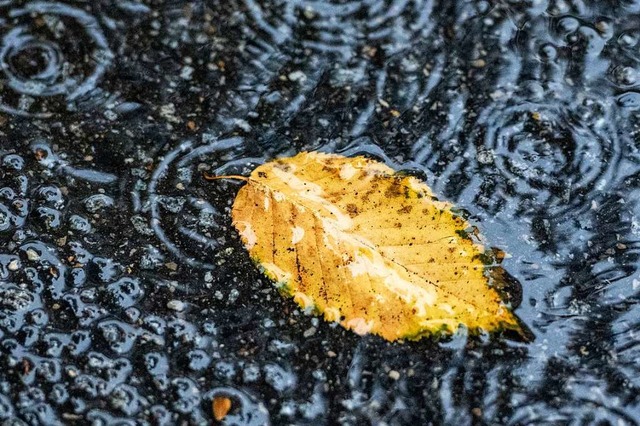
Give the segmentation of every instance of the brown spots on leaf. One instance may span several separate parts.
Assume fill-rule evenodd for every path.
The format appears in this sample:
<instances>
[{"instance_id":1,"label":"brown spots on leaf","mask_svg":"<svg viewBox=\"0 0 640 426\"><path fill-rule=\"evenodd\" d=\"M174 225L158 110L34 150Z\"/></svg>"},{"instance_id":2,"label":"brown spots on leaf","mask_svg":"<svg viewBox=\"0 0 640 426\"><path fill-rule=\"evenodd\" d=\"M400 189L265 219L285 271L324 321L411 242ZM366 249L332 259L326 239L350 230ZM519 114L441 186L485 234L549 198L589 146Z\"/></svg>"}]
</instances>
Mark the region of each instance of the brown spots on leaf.
<instances>
[{"instance_id":1,"label":"brown spots on leaf","mask_svg":"<svg viewBox=\"0 0 640 426\"><path fill-rule=\"evenodd\" d=\"M365 203L369 203L372 198L375 200L377 191L377 187L369 186L368 186L366 191L362 194L360 198Z\"/></svg>"},{"instance_id":2,"label":"brown spots on leaf","mask_svg":"<svg viewBox=\"0 0 640 426\"><path fill-rule=\"evenodd\" d=\"M326 163L324 163L322 167L322 171L330 175L337 176L339 176L339 169L336 167L330 164Z\"/></svg>"},{"instance_id":3,"label":"brown spots on leaf","mask_svg":"<svg viewBox=\"0 0 640 426\"><path fill-rule=\"evenodd\" d=\"M389 198L394 198L402 196L405 196L405 187L401 184L399 180L395 179L393 179L391 184L385 191L385 196Z\"/></svg>"},{"instance_id":4,"label":"brown spots on leaf","mask_svg":"<svg viewBox=\"0 0 640 426\"><path fill-rule=\"evenodd\" d=\"M358 212L358 207L354 204L353 203L349 203L346 207L347 212L349 215L352 218L358 215L359 211Z\"/></svg>"},{"instance_id":5,"label":"brown spots on leaf","mask_svg":"<svg viewBox=\"0 0 640 426\"><path fill-rule=\"evenodd\" d=\"M339 190L328 192L325 196L327 200L328 201L334 203L340 200L344 197L344 188L340 188Z\"/></svg>"},{"instance_id":6,"label":"brown spots on leaf","mask_svg":"<svg viewBox=\"0 0 640 426\"><path fill-rule=\"evenodd\" d=\"M290 164L281 160L276 160L274 166L275 167L284 172L287 173L291 172L292 168Z\"/></svg>"},{"instance_id":7,"label":"brown spots on leaf","mask_svg":"<svg viewBox=\"0 0 640 426\"><path fill-rule=\"evenodd\" d=\"M398 213L401 214L408 214L413 210L413 206L411 205L406 205L399 209L398 208Z\"/></svg>"}]
</instances>

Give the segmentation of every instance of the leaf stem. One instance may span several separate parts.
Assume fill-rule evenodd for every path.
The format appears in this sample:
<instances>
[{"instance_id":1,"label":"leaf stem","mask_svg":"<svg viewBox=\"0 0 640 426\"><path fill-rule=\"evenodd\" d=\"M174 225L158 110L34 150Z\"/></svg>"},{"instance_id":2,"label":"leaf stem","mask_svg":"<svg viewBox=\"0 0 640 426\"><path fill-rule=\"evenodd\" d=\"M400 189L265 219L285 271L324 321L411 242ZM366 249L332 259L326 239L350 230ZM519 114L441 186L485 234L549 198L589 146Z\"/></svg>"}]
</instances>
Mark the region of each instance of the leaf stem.
<instances>
[{"instance_id":1,"label":"leaf stem","mask_svg":"<svg viewBox=\"0 0 640 426\"><path fill-rule=\"evenodd\" d=\"M249 178L244 176L238 175L223 175L219 176L210 174L206 172L204 174L203 172L203 177L207 180L212 180L231 179L240 180L245 182L249 182Z\"/></svg>"}]
</instances>

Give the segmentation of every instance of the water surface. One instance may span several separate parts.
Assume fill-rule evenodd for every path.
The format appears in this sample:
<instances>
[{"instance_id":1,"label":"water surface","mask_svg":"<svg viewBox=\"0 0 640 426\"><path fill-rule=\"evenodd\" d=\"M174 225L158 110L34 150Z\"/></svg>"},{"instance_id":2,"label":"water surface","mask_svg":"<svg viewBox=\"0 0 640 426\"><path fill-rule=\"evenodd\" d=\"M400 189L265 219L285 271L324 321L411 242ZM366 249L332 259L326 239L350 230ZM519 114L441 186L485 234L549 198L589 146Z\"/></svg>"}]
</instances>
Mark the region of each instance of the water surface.
<instances>
[{"instance_id":1,"label":"water surface","mask_svg":"<svg viewBox=\"0 0 640 426\"><path fill-rule=\"evenodd\" d=\"M0 0L0 369L0 419L19 419L9 424L205 424L212 422L211 399L224 394L234 402L226 424L640 424L640 276L638 123L640 99L640 1L587 1L285 0L64 2ZM259 163L304 150L365 154L423 177L439 195L464 209L490 242L510 254L503 266L523 284L523 302L516 312L537 336L529 345L499 336L468 337L464 332L449 340L391 344L374 337L361 337L300 312L292 301L284 300L252 264L230 224L229 211L238 184L203 180L203 172L246 174Z\"/></svg>"}]
</instances>

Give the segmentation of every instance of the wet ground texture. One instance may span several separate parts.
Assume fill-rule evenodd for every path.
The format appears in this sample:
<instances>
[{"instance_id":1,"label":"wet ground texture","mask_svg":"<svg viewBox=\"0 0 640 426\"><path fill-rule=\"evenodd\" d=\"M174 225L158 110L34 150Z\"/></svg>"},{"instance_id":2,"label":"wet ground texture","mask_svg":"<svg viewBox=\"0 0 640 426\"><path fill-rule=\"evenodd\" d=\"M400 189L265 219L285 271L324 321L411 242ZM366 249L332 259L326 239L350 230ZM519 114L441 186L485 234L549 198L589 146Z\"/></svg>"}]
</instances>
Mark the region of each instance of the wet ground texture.
<instances>
[{"instance_id":1,"label":"wet ground texture","mask_svg":"<svg viewBox=\"0 0 640 426\"><path fill-rule=\"evenodd\" d=\"M631 425L640 423L640 204L640 2L636 0L532 0L518 1L382 0L38 1L0 0L0 419L14 419L4 424L205 424L213 422L211 399L224 395L233 401L224 424L520 424ZM203 172L245 174L264 161L306 150L366 154L423 177L439 195L465 209L490 242L511 254L503 266L523 284L523 302L516 312L537 336L529 345L499 336L457 336L449 340L391 344L374 337L361 337L300 312L292 301L284 300L251 262L230 222L229 211L238 183L203 180Z\"/></svg>"}]
</instances>

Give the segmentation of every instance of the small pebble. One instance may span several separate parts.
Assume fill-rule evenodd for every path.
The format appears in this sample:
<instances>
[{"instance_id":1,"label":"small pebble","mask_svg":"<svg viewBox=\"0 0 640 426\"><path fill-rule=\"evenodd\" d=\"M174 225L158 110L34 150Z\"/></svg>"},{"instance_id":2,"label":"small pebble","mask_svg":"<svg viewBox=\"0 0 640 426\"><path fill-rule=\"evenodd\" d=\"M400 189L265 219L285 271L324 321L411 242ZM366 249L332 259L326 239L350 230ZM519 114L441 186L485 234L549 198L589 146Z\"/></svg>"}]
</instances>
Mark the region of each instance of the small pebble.
<instances>
[{"instance_id":1,"label":"small pebble","mask_svg":"<svg viewBox=\"0 0 640 426\"><path fill-rule=\"evenodd\" d=\"M36 261L40 259L40 255L34 250L32 249L28 249L26 252L28 260L32 261Z\"/></svg>"},{"instance_id":2,"label":"small pebble","mask_svg":"<svg viewBox=\"0 0 640 426\"><path fill-rule=\"evenodd\" d=\"M13 260L8 264L7 268L8 270L13 272L18 270L19 268L19 264L18 260Z\"/></svg>"},{"instance_id":3,"label":"small pebble","mask_svg":"<svg viewBox=\"0 0 640 426\"><path fill-rule=\"evenodd\" d=\"M177 300L172 300L168 302L167 303L167 308L168 308L175 311L180 312L184 311L185 307L185 306L184 302Z\"/></svg>"},{"instance_id":4,"label":"small pebble","mask_svg":"<svg viewBox=\"0 0 640 426\"><path fill-rule=\"evenodd\" d=\"M307 76L301 71L295 71L288 74L288 79L291 81L297 81L304 82L307 78Z\"/></svg>"}]
</instances>

